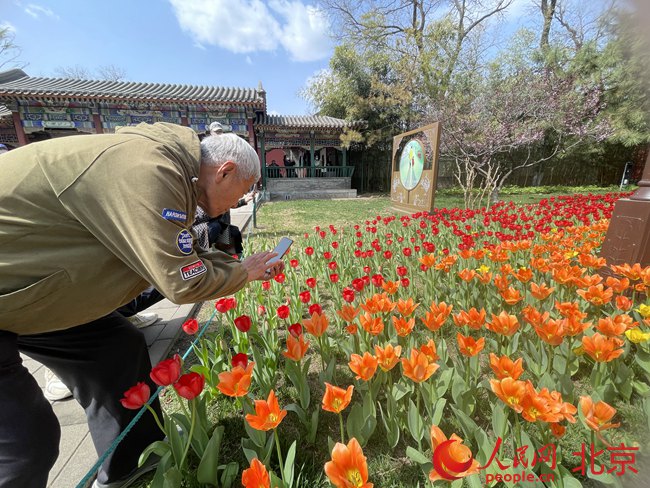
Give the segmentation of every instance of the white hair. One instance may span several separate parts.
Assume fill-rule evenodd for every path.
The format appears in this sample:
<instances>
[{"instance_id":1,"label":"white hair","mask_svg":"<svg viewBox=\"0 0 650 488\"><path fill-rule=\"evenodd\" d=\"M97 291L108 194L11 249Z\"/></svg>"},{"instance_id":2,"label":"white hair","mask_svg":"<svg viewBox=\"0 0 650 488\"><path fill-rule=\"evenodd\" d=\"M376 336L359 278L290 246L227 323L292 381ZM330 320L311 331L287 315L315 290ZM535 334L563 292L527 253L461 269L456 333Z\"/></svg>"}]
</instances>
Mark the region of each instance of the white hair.
<instances>
[{"instance_id":1,"label":"white hair","mask_svg":"<svg viewBox=\"0 0 650 488\"><path fill-rule=\"evenodd\" d=\"M213 135L204 138L201 142L201 164L209 166L219 167L227 161L231 161L236 164L239 177L244 180L259 180L260 176L260 167L259 158L256 152L250 144L238 136L232 133Z\"/></svg>"}]
</instances>

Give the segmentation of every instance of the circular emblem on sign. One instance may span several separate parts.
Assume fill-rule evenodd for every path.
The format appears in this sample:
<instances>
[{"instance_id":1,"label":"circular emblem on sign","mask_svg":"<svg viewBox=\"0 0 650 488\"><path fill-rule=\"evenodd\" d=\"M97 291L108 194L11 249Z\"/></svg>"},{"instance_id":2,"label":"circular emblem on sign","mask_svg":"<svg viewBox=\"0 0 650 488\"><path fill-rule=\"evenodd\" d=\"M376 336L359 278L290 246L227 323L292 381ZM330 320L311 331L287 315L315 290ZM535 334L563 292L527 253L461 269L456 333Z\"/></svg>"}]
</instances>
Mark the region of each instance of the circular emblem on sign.
<instances>
[{"instance_id":1,"label":"circular emblem on sign","mask_svg":"<svg viewBox=\"0 0 650 488\"><path fill-rule=\"evenodd\" d=\"M177 246L182 254L187 255L191 254L193 250L193 239L192 235L188 230L184 229L184 230L180 231L177 237Z\"/></svg>"},{"instance_id":2,"label":"circular emblem on sign","mask_svg":"<svg viewBox=\"0 0 650 488\"><path fill-rule=\"evenodd\" d=\"M401 154L399 166L400 178L402 184L406 190L412 190L417 186L423 173L424 159L424 151L421 143L417 140L410 140L405 146Z\"/></svg>"}]
</instances>

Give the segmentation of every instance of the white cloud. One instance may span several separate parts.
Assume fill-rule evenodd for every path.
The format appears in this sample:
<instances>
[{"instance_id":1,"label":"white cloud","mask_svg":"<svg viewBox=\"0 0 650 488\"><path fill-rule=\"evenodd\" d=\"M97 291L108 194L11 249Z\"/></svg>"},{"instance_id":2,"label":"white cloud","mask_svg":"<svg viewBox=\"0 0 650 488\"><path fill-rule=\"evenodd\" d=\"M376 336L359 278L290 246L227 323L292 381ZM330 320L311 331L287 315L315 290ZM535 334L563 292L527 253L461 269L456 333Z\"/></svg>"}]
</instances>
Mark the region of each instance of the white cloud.
<instances>
[{"instance_id":1,"label":"white cloud","mask_svg":"<svg viewBox=\"0 0 650 488\"><path fill-rule=\"evenodd\" d=\"M284 19L282 33L280 41L284 48L290 53L293 60L298 61L313 61L325 58L331 50L331 42L328 37L329 23L325 14L313 6L304 4L299 1L271 0L268 6Z\"/></svg>"},{"instance_id":2,"label":"white cloud","mask_svg":"<svg viewBox=\"0 0 650 488\"><path fill-rule=\"evenodd\" d=\"M235 53L270 52L282 48L289 53L291 59L295 61L313 61L327 57L331 49L331 43L328 36L329 24L325 15L313 6L305 4L300 0L271 0L267 2L259 0L169 0L181 28L200 44L220 47Z\"/></svg>"},{"instance_id":3,"label":"white cloud","mask_svg":"<svg viewBox=\"0 0 650 488\"><path fill-rule=\"evenodd\" d=\"M276 116L280 115L280 113L274 110L268 110L267 113L267 115L272 116Z\"/></svg>"},{"instance_id":4,"label":"white cloud","mask_svg":"<svg viewBox=\"0 0 650 488\"><path fill-rule=\"evenodd\" d=\"M247 55L245 58L245 60L248 65L252 65L253 63L251 57Z\"/></svg>"},{"instance_id":5,"label":"white cloud","mask_svg":"<svg viewBox=\"0 0 650 488\"><path fill-rule=\"evenodd\" d=\"M51 9L35 4L29 4L23 9L26 13L36 19L39 19L42 15L48 17L58 20L60 17L54 13Z\"/></svg>"}]
</instances>

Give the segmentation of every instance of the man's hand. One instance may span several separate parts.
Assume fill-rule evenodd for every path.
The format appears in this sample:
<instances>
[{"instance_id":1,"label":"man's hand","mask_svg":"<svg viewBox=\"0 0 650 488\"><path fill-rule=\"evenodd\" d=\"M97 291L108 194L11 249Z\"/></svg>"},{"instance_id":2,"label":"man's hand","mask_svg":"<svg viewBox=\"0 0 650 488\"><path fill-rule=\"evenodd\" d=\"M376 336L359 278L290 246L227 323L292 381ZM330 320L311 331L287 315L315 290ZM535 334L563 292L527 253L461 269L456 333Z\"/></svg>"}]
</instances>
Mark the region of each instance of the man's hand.
<instances>
[{"instance_id":1,"label":"man's hand","mask_svg":"<svg viewBox=\"0 0 650 488\"><path fill-rule=\"evenodd\" d=\"M250 256L243 260L242 264L247 271L248 275L248 282L256 280L268 280L274 277L283 271L284 267L284 263L280 261L271 264L267 263L273 258L277 256L277 253L271 252L261 252Z\"/></svg>"}]
</instances>

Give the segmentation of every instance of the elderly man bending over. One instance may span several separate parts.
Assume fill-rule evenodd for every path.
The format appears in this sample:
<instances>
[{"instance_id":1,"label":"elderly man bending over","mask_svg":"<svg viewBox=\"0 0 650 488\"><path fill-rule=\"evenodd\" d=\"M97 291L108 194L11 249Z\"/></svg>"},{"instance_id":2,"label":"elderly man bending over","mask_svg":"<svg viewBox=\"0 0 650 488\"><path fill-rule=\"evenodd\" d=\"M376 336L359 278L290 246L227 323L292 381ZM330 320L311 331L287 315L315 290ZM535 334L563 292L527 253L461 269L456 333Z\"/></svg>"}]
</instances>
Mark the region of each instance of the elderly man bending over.
<instances>
[{"instance_id":1,"label":"elderly man bending over","mask_svg":"<svg viewBox=\"0 0 650 488\"><path fill-rule=\"evenodd\" d=\"M2 155L3 176L0 180L0 413L0 487L45 488L49 472L58 455L60 427L49 403L19 358L21 351L54 371L69 386L85 411L97 453L103 454L136 413L123 408L119 401L125 391L139 381L148 381L151 366L143 333L114 310L136 297L151 284L174 303L192 303L231 294L253 280L270 279L283 267L267 263L275 254L266 252L253 255L240 262L221 252L206 252L196 246L191 229L197 205L212 217L225 213L259 178L259 160L251 145L233 134L205 138L201 143L192 129L161 123L122 128L114 134L68 137L31 144ZM162 436L149 414L142 417L101 468L94 486L123 486L133 475L142 449Z\"/></svg>"}]
</instances>

